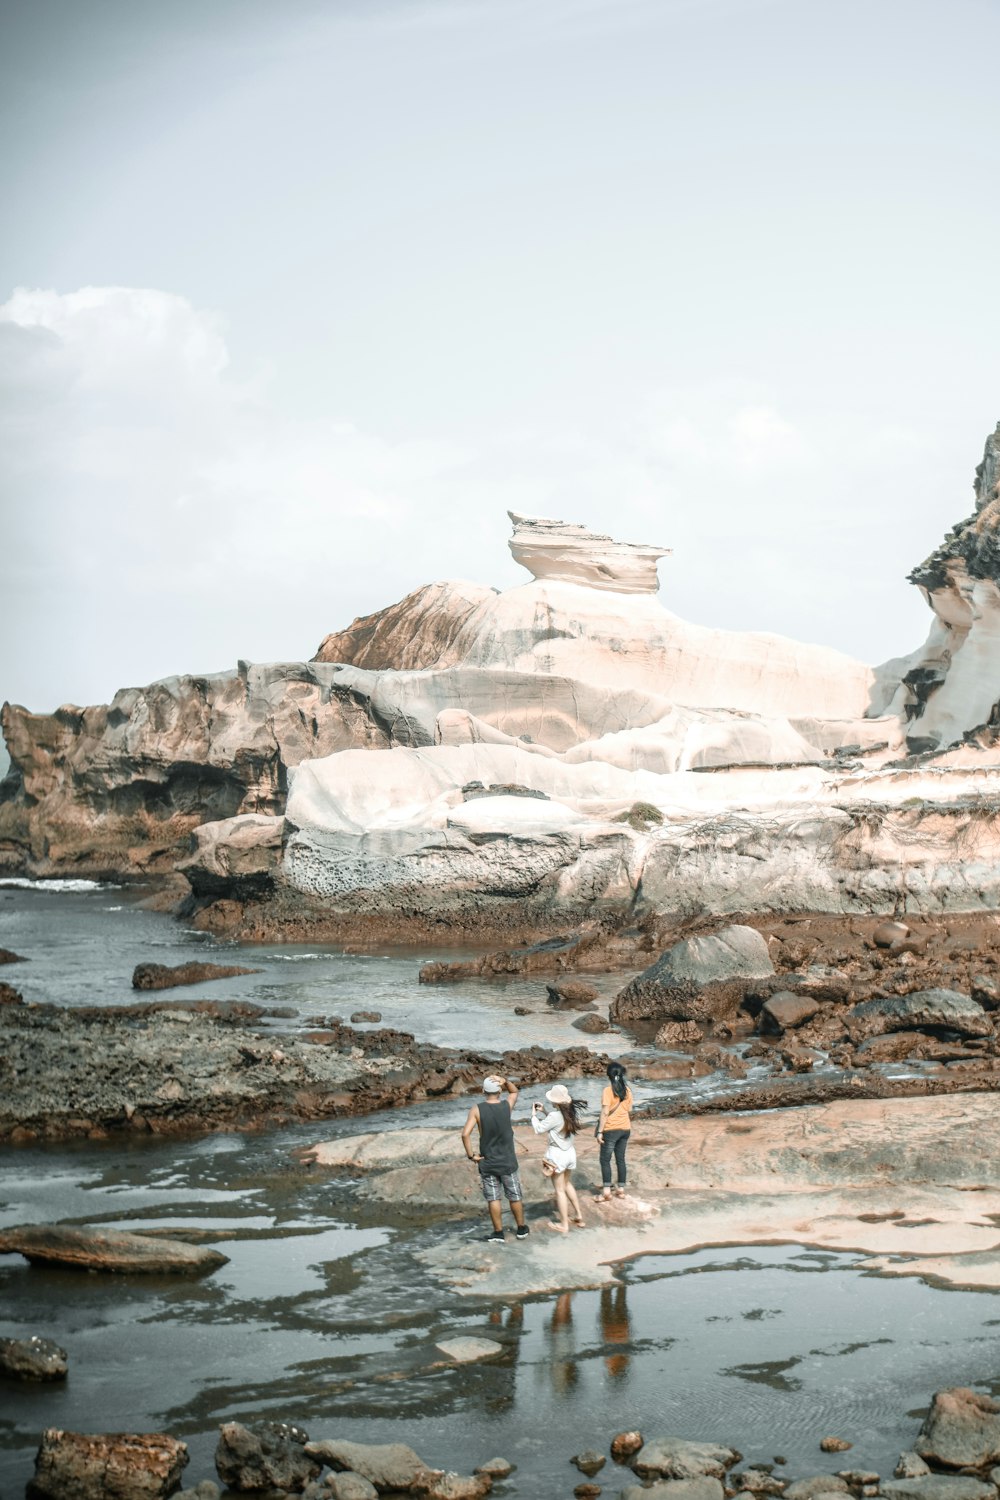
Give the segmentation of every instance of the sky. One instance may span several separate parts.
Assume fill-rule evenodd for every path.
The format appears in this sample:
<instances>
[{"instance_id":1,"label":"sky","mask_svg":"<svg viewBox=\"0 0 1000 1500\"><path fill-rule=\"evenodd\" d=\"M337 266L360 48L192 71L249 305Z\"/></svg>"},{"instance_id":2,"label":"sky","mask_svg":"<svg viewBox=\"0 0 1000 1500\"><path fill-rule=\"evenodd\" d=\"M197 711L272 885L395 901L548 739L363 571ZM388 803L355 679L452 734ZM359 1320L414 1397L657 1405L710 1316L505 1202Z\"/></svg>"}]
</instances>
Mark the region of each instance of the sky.
<instances>
[{"instance_id":1,"label":"sky","mask_svg":"<svg viewBox=\"0 0 1000 1500\"><path fill-rule=\"evenodd\" d=\"M780 632L877 662L918 647L931 615L906 574L972 506L972 471L1000 414L999 198L995 186L1000 100L983 60L1000 53L998 0L488 0L31 0L0 0L0 204L0 695L43 712L172 674L311 657L324 635L430 581L454 576L507 587L527 580L507 554L508 508L577 521L620 538L672 547L659 572L664 606L700 624Z\"/></svg>"}]
</instances>

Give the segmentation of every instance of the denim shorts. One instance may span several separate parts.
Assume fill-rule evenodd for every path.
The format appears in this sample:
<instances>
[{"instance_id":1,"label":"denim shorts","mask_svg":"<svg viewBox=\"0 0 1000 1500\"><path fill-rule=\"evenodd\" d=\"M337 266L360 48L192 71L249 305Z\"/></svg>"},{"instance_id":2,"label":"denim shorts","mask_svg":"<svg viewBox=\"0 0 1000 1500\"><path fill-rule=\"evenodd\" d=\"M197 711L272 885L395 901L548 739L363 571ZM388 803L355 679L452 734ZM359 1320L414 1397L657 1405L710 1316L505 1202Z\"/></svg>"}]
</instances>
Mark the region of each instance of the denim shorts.
<instances>
[{"instance_id":1,"label":"denim shorts","mask_svg":"<svg viewBox=\"0 0 1000 1500\"><path fill-rule=\"evenodd\" d=\"M483 1195L487 1202L500 1201L501 1197L501 1190L511 1202L522 1200L523 1196L519 1174L516 1170L510 1174L496 1175L488 1173L481 1173L481 1178Z\"/></svg>"}]
</instances>

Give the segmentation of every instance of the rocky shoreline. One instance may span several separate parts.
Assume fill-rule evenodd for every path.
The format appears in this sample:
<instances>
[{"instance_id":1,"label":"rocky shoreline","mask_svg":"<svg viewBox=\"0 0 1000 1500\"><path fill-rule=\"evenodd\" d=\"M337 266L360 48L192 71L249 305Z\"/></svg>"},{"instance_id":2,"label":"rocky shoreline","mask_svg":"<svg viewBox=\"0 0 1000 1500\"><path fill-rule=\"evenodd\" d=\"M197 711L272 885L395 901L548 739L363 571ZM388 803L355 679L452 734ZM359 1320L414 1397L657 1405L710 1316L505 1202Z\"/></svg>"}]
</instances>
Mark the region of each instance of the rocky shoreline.
<instances>
[{"instance_id":1,"label":"rocky shoreline","mask_svg":"<svg viewBox=\"0 0 1000 1500\"><path fill-rule=\"evenodd\" d=\"M616 1489L620 1500L826 1500L996 1500L1000 1486L1000 1406L987 1395L962 1387L936 1392L911 1450L901 1453L891 1477L853 1466L791 1478L781 1455L747 1461L738 1449L718 1441L693 1440L674 1435L648 1436L637 1430L616 1431L603 1446L566 1454L566 1464L583 1477L573 1485L575 1500L593 1500ZM221 1423L214 1465L227 1494L265 1494L268 1500L378 1500L378 1496L415 1496L425 1500L482 1500L492 1492L502 1495L516 1467L503 1457L486 1460L468 1476L435 1468L404 1442L374 1445L337 1438L312 1440L304 1428L289 1422ZM27 1495L34 1500L168 1500L220 1500L221 1486L209 1478L181 1490L181 1478L190 1458L186 1444L166 1434L85 1434L49 1429L43 1433ZM853 1447L848 1438L828 1433L817 1438L818 1453L842 1455ZM453 1352L453 1358L489 1358L492 1351ZM521 1495L527 1475L516 1476Z\"/></svg>"},{"instance_id":2,"label":"rocky shoreline","mask_svg":"<svg viewBox=\"0 0 1000 1500\"><path fill-rule=\"evenodd\" d=\"M258 1030L249 1023L266 1015L259 1007L233 1002L168 1002L88 1009L26 1004L16 996L0 1004L0 1139L14 1143L82 1137L100 1139L122 1130L158 1134L270 1127L291 1122L348 1116L478 1089L483 1074L499 1066L527 1082L552 1079L554 1070L567 1076L603 1073L606 1059L583 1047L554 1052L540 1048L507 1052L502 1058L415 1042L413 1035L389 1029L359 1030L335 1018L317 1018L314 1027L300 1034Z\"/></svg>"}]
</instances>

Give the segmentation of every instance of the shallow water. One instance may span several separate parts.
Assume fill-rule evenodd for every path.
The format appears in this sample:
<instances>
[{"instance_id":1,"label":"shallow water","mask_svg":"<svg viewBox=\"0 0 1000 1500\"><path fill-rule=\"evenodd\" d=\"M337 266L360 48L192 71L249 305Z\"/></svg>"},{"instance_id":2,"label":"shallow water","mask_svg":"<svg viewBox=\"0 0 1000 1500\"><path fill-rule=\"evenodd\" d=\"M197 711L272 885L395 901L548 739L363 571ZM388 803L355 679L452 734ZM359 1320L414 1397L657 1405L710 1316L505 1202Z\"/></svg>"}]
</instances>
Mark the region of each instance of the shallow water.
<instances>
[{"instance_id":1,"label":"shallow water","mask_svg":"<svg viewBox=\"0 0 1000 1500\"><path fill-rule=\"evenodd\" d=\"M362 1441L407 1440L433 1464L465 1470L500 1452L519 1467L503 1494L530 1497L571 1488L570 1455L627 1427L732 1442L751 1459L788 1458L790 1473L832 1472L846 1464L887 1472L912 1439L933 1389L1000 1377L1000 1302L993 1294L958 1292L858 1272L852 1258L799 1247L711 1249L684 1256L642 1258L627 1267L621 1287L506 1303L458 1301L427 1280L414 1255L429 1243L485 1232L482 1220L443 1223L397 1216L375 1223L372 1207L355 1203L353 1184L295 1164L291 1152L320 1133L314 1126L260 1135L9 1151L0 1168L0 1223L56 1219L207 1230L231 1262L205 1279L91 1276L34 1268L15 1258L0 1265L3 1334L52 1336L70 1352L70 1378L64 1388L5 1387L0 1425L0 1487L14 1493L25 1483L43 1426L88 1430L167 1430L191 1444L190 1481L210 1476L218 1422L267 1416L300 1423L314 1436L349 1436ZM463 1333L494 1338L505 1350L495 1362L461 1369L437 1366L436 1341ZM849 1457L821 1455L818 1439L831 1432L855 1442ZM398 1114L365 1124L400 1125Z\"/></svg>"},{"instance_id":2,"label":"shallow water","mask_svg":"<svg viewBox=\"0 0 1000 1500\"><path fill-rule=\"evenodd\" d=\"M442 1222L427 1214L395 1214L357 1200L355 1183L296 1162L293 1151L320 1138L418 1122L460 1126L468 1101L446 1100L372 1117L245 1135L163 1140L145 1138L8 1149L0 1160L0 1224L65 1220L207 1234L231 1263L202 1280L89 1276L30 1267L17 1257L0 1259L0 1336L52 1336L70 1352L70 1378L64 1388L0 1385L0 1493L21 1493L42 1428L167 1430L191 1444L190 1483L210 1476L218 1422L266 1416L300 1423L314 1436L408 1441L432 1464L465 1471L499 1452L519 1466L501 1497L569 1493L579 1476L567 1460L625 1427L731 1442L756 1461L784 1455L795 1475L864 1466L887 1472L915 1436L921 1409L942 1385L1000 1381L1000 1301L991 1293L958 1292L859 1272L852 1256L812 1252L807 1247L731 1248L633 1261L618 1288L506 1304L457 1300L430 1281L415 1253L431 1244L486 1233L483 1216ZM240 996L327 1014L371 1007L422 1038L499 1047L526 1040L558 1044L581 1039L561 1016L511 1017L514 986L506 981L423 989L415 981L421 955L345 956L332 949L232 949L124 902L118 891L37 892L0 887L0 944L31 956L31 963L4 970L30 998L86 1003L128 1001L134 963L244 955L265 973L184 993ZM503 1355L486 1365L440 1368L436 1341L461 1334L486 1335L503 1344ZM829 1432L853 1439L850 1455L821 1455L817 1441ZM650 1085L649 1094L714 1089L718 1079ZM521 980L528 1003L544 1003L542 983ZM605 1470L600 1478L613 1494L618 1476ZM595 1101L598 1079L580 1086Z\"/></svg>"}]
</instances>

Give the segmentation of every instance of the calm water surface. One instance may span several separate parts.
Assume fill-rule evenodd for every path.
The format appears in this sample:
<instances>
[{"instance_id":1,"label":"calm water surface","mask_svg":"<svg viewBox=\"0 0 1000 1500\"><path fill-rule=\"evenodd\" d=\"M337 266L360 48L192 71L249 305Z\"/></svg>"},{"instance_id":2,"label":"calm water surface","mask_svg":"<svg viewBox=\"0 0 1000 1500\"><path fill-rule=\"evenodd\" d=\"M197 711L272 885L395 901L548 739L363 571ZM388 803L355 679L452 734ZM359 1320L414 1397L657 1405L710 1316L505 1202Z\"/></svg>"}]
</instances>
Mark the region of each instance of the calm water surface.
<instances>
[{"instance_id":1,"label":"calm water surface","mask_svg":"<svg viewBox=\"0 0 1000 1500\"><path fill-rule=\"evenodd\" d=\"M207 1278L106 1277L40 1270L14 1257L0 1260L0 1336L49 1335L69 1350L70 1378L64 1387L0 1386L0 1494L21 1494L42 1428L169 1431L190 1443L187 1484L211 1476L218 1423L266 1416L300 1423L314 1436L409 1442L432 1464L464 1471L499 1453L519 1466L498 1497L567 1496L580 1477L567 1460L584 1446L602 1447L622 1427L732 1442L751 1460L787 1456L790 1473L832 1472L846 1463L887 1472L912 1441L930 1394L944 1385L1000 1381L1000 1299L861 1273L851 1258L797 1247L714 1250L634 1261L617 1288L505 1303L457 1300L429 1281L416 1253L430 1245L485 1233L482 1218L443 1222L428 1214L397 1216L358 1200L355 1183L295 1162L296 1148L338 1134L421 1122L460 1125L466 1104L451 1100L366 1119L191 1140L129 1140L9 1149L0 1158L0 1224L52 1221L209 1231L231 1262ZM31 956L15 977L28 996L76 1004L127 1001L133 963L233 953L120 900L121 892L39 893L0 888L0 944ZM328 950L250 949L264 974L203 989L335 1014L373 1006L390 1022L437 1040L510 1046L512 986L480 984L445 991L416 985L416 955L353 958ZM503 1344L503 1357L483 1366L438 1368L436 1341L461 1334L485 1335ZM580 1040L558 1017L542 1015L530 1040ZM817 1441L828 1432L848 1436L856 1445L847 1457L821 1455ZM598 1480L615 1494L619 1474L605 1470ZM523 991L535 1003L542 987L533 980Z\"/></svg>"}]
</instances>

